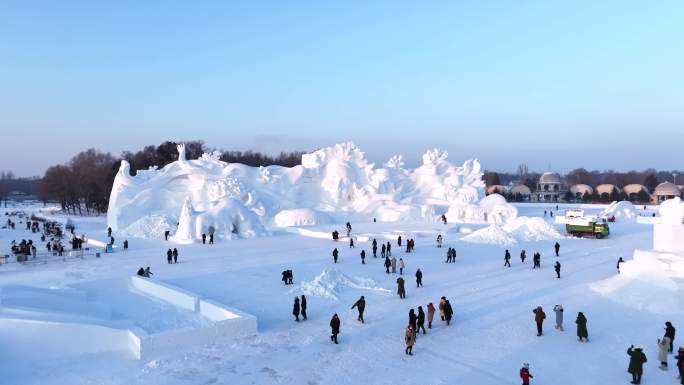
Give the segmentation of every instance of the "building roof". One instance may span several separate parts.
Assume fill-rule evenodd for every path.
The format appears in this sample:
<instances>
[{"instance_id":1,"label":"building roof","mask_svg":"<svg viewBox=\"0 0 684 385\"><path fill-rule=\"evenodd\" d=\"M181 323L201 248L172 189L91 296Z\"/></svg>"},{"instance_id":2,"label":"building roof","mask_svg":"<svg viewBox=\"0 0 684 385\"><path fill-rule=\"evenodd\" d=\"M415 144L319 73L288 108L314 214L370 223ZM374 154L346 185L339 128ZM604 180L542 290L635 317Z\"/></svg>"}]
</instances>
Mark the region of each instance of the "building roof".
<instances>
[{"instance_id":1,"label":"building roof","mask_svg":"<svg viewBox=\"0 0 684 385\"><path fill-rule=\"evenodd\" d=\"M531 195L532 193L531 189L527 186L522 184L520 184L513 186L510 190L511 194L516 194L520 193L522 195Z\"/></svg>"},{"instance_id":2,"label":"building roof","mask_svg":"<svg viewBox=\"0 0 684 385\"><path fill-rule=\"evenodd\" d=\"M663 182L656 186L654 193L655 195L666 196L679 196L682 194L677 186L670 182Z\"/></svg>"},{"instance_id":3,"label":"building roof","mask_svg":"<svg viewBox=\"0 0 684 385\"><path fill-rule=\"evenodd\" d=\"M648 194L650 194L648 188L643 185L639 184L630 184L623 186L622 191L626 194L637 194L642 190L643 190Z\"/></svg>"},{"instance_id":4,"label":"building roof","mask_svg":"<svg viewBox=\"0 0 684 385\"><path fill-rule=\"evenodd\" d=\"M613 189L616 189L618 193L621 191L618 187L612 184L601 184L597 186L596 185L595 191L600 195L605 193L609 194L612 193Z\"/></svg>"},{"instance_id":5,"label":"building roof","mask_svg":"<svg viewBox=\"0 0 684 385\"><path fill-rule=\"evenodd\" d=\"M583 195L586 193L593 194L593 189L591 186L584 184L578 184L571 186L570 189L569 189L571 193L575 194L579 193Z\"/></svg>"},{"instance_id":6,"label":"building roof","mask_svg":"<svg viewBox=\"0 0 684 385\"><path fill-rule=\"evenodd\" d=\"M539 179L539 183L541 184L548 183L557 184L561 183L561 179L559 174L554 172L544 172Z\"/></svg>"}]
</instances>

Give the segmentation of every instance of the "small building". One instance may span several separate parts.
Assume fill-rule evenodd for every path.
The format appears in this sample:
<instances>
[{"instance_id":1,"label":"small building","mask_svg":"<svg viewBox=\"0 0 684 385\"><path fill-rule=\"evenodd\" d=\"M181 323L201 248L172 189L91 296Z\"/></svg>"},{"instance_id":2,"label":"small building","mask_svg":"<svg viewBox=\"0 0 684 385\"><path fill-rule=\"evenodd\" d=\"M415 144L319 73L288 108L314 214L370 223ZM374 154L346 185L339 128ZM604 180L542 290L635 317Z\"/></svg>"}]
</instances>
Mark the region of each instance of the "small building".
<instances>
[{"instance_id":1,"label":"small building","mask_svg":"<svg viewBox=\"0 0 684 385\"><path fill-rule=\"evenodd\" d=\"M585 194L592 195L593 193L593 189L591 186L584 184L577 184L570 187L569 190L572 194L575 200L579 201L583 200Z\"/></svg>"},{"instance_id":2,"label":"small building","mask_svg":"<svg viewBox=\"0 0 684 385\"><path fill-rule=\"evenodd\" d=\"M601 198L601 199L606 201L611 199L611 195L614 191L615 192L619 194L621 191L618 187L612 184L601 184L595 187L596 194Z\"/></svg>"},{"instance_id":3,"label":"small building","mask_svg":"<svg viewBox=\"0 0 684 385\"><path fill-rule=\"evenodd\" d=\"M518 184L510 187L510 193L514 201L528 201L531 199L532 193L531 189L527 186L523 184Z\"/></svg>"},{"instance_id":4,"label":"small building","mask_svg":"<svg viewBox=\"0 0 684 385\"><path fill-rule=\"evenodd\" d=\"M654 193L654 199L657 203L661 203L666 200L681 196L681 192L677 185L670 182L663 182L656 186Z\"/></svg>"},{"instance_id":5,"label":"small building","mask_svg":"<svg viewBox=\"0 0 684 385\"><path fill-rule=\"evenodd\" d=\"M533 200L539 202L559 202L565 193L566 189L562 182L559 174L554 172L544 172L539 179L536 190L532 197Z\"/></svg>"},{"instance_id":6,"label":"small building","mask_svg":"<svg viewBox=\"0 0 684 385\"><path fill-rule=\"evenodd\" d=\"M623 186L622 191L627 197L629 201L635 201L639 199L639 194L643 195L645 194L650 195L648 188L643 185L639 184L630 184Z\"/></svg>"}]
</instances>

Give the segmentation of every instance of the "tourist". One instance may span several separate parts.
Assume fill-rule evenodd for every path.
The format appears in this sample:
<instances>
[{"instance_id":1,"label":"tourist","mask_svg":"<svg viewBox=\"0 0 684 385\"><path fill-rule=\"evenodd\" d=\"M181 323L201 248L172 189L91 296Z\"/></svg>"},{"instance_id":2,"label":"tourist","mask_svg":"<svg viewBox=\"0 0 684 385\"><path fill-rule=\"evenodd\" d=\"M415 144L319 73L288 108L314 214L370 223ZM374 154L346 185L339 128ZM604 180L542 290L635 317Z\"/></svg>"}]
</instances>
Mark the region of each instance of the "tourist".
<instances>
[{"instance_id":1,"label":"tourist","mask_svg":"<svg viewBox=\"0 0 684 385\"><path fill-rule=\"evenodd\" d=\"M434 316L435 312L435 308L432 302L429 302L427 306L428 326L429 329L431 329L432 323Z\"/></svg>"},{"instance_id":2,"label":"tourist","mask_svg":"<svg viewBox=\"0 0 684 385\"><path fill-rule=\"evenodd\" d=\"M641 379L643 374L643 364L647 362L647 359L641 348L632 345L628 348L627 353L630 357L628 372L632 374L632 384L640 384Z\"/></svg>"},{"instance_id":3,"label":"tourist","mask_svg":"<svg viewBox=\"0 0 684 385\"><path fill-rule=\"evenodd\" d=\"M664 337L666 337L670 339L670 343L668 351L671 353L673 352L673 347L675 336L675 329L672 324L671 322L667 321L666 324Z\"/></svg>"},{"instance_id":4,"label":"tourist","mask_svg":"<svg viewBox=\"0 0 684 385\"><path fill-rule=\"evenodd\" d=\"M338 340L337 337L340 331L340 321L338 315L335 313L330 321L331 333L332 334L330 338L335 344L338 344Z\"/></svg>"},{"instance_id":5,"label":"tourist","mask_svg":"<svg viewBox=\"0 0 684 385\"><path fill-rule=\"evenodd\" d=\"M511 267L510 262L511 257L510 253L508 249L505 250L504 263L504 267Z\"/></svg>"},{"instance_id":6,"label":"tourist","mask_svg":"<svg viewBox=\"0 0 684 385\"><path fill-rule=\"evenodd\" d=\"M405 293L405 283L403 278L401 277L399 277L396 282L397 282L397 293L400 297L401 298L406 298Z\"/></svg>"},{"instance_id":7,"label":"tourist","mask_svg":"<svg viewBox=\"0 0 684 385\"><path fill-rule=\"evenodd\" d=\"M336 264L338 259L338 253L339 253L336 247L333 251L332 254L334 261L335 265Z\"/></svg>"},{"instance_id":8,"label":"tourist","mask_svg":"<svg viewBox=\"0 0 684 385\"><path fill-rule=\"evenodd\" d=\"M408 325L405 332L405 344L406 342L405 354L410 355L412 355L412 349L414 345L416 340L416 336L414 330L413 330L411 325Z\"/></svg>"},{"instance_id":9,"label":"tourist","mask_svg":"<svg viewBox=\"0 0 684 385\"><path fill-rule=\"evenodd\" d=\"M577 333L578 339L581 343L583 341L588 342L587 320L583 313L579 312L577 316L576 322L577 326Z\"/></svg>"},{"instance_id":10,"label":"tourist","mask_svg":"<svg viewBox=\"0 0 684 385\"><path fill-rule=\"evenodd\" d=\"M556 261L554 267L555 272L556 272L558 280L560 277L561 265L559 261Z\"/></svg>"},{"instance_id":11,"label":"tourist","mask_svg":"<svg viewBox=\"0 0 684 385\"><path fill-rule=\"evenodd\" d=\"M403 275L403 269L405 268L405 264L403 258L400 258L398 263L399 271L400 271L400 275Z\"/></svg>"},{"instance_id":12,"label":"tourist","mask_svg":"<svg viewBox=\"0 0 684 385\"><path fill-rule=\"evenodd\" d=\"M172 263L172 256L173 254L171 249L168 249L167 252L167 263L170 264Z\"/></svg>"},{"instance_id":13,"label":"tourist","mask_svg":"<svg viewBox=\"0 0 684 385\"><path fill-rule=\"evenodd\" d=\"M423 286L422 281L423 274L419 268L415 274L417 287L421 287Z\"/></svg>"},{"instance_id":14,"label":"tourist","mask_svg":"<svg viewBox=\"0 0 684 385\"><path fill-rule=\"evenodd\" d=\"M179 254L177 249L175 248L174 247L172 254L173 252L173 263L175 264L177 263L178 255Z\"/></svg>"},{"instance_id":15,"label":"tourist","mask_svg":"<svg viewBox=\"0 0 684 385\"><path fill-rule=\"evenodd\" d=\"M553 310L555 314L555 319L556 323L555 327L557 330L564 331L563 324L563 316L564 310L562 305L559 304L554 306Z\"/></svg>"},{"instance_id":16,"label":"tourist","mask_svg":"<svg viewBox=\"0 0 684 385\"><path fill-rule=\"evenodd\" d=\"M422 306L418 306L417 326L416 333L419 333L421 329L423 330L423 334L427 334L424 326L425 320L425 314L422 308Z\"/></svg>"},{"instance_id":17,"label":"tourist","mask_svg":"<svg viewBox=\"0 0 684 385\"><path fill-rule=\"evenodd\" d=\"M555 251L557 258L559 255L560 245L557 241L554 246Z\"/></svg>"},{"instance_id":18,"label":"tourist","mask_svg":"<svg viewBox=\"0 0 684 385\"><path fill-rule=\"evenodd\" d=\"M541 306L539 306L533 310L535 321L537 328L537 336L541 336L543 332L542 328L543 322L546 317L545 313L543 311Z\"/></svg>"},{"instance_id":19,"label":"tourist","mask_svg":"<svg viewBox=\"0 0 684 385\"><path fill-rule=\"evenodd\" d=\"M302 294L300 303L301 311L300 313L303 319L303 320L307 320L307 312L306 314L307 306L307 302L306 298L304 294Z\"/></svg>"},{"instance_id":20,"label":"tourist","mask_svg":"<svg viewBox=\"0 0 684 385\"><path fill-rule=\"evenodd\" d=\"M364 296L361 296L354 304L351 308L352 309L356 308L358 311L358 315L357 320L361 322L362 323L364 323L363 312L364 314L365 306L365 300Z\"/></svg>"},{"instance_id":21,"label":"tourist","mask_svg":"<svg viewBox=\"0 0 684 385\"><path fill-rule=\"evenodd\" d=\"M292 313L295 317L296 322L299 322L299 316L301 308L300 307L300 301L298 297L295 297L294 299L294 303Z\"/></svg>"},{"instance_id":22,"label":"tourist","mask_svg":"<svg viewBox=\"0 0 684 385\"><path fill-rule=\"evenodd\" d=\"M365 250L362 250L360 254L362 262L362 264L365 264L365 259L366 255Z\"/></svg>"},{"instance_id":23,"label":"tourist","mask_svg":"<svg viewBox=\"0 0 684 385\"><path fill-rule=\"evenodd\" d=\"M522 385L528 385L531 383L529 382L531 378L535 378L533 376L529 371L529 365L528 363L524 363L522 368L520 370L519 375L522 381Z\"/></svg>"},{"instance_id":24,"label":"tourist","mask_svg":"<svg viewBox=\"0 0 684 385\"><path fill-rule=\"evenodd\" d=\"M449 300L445 300L444 309L444 314L447 325L450 325L450 322L452 318L453 312L452 306L450 304Z\"/></svg>"}]
</instances>

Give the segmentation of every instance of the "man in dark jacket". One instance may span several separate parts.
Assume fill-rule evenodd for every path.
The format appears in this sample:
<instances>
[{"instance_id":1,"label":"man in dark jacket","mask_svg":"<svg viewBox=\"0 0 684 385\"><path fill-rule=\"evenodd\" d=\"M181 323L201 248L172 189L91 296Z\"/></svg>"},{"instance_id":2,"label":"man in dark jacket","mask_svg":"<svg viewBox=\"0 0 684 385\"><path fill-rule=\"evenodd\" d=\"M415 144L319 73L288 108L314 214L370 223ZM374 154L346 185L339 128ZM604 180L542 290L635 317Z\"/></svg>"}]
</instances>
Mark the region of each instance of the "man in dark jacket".
<instances>
[{"instance_id":1,"label":"man in dark jacket","mask_svg":"<svg viewBox=\"0 0 684 385\"><path fill-rule=\"evenodd\" d=\"M427 334L424 326L425 320L425 314L421 306L418 307L417 326L416 333L419 333L421 328L423 330L423 334Z\"/></svg>"},{"instance_id":2,"label":"man in dark jacket","mask_svg":"<svg viewBox=\"0 0 684 385\"><path fill-rule=\"evenodd\" d=\"M404 279L401 277L399 277L396 282L397 282L398 285L397 292L401 299L402 298L406 298L405 296L405 292Z\"/></svg>"},{"instance_id":3,"label":"man in dark jacket","mask_svg":"<svg viewBox=\"0 0 684 385\"><path fill-rule=\"evenodd\" d=\"M511 257L510 253L508 249L505 250L504 263L504 267L511 267L510 262Z\"/></svg>"},{"instance_id":4,"label":"man in dark jacket","mask_svg":"<svg viewBox=\"0 0 684 385\"><path fill-rule=\"evenodd\" d=\"M339 253L336 247L333 251L332 254L334 261L335 265L336 264L338 259L338 253Z\"/></svg>"},{"instance_id":5,"label":"man in dark jacket","mask_svg":"<svg viewBox=\"0 0 684 385\"><path fill-rule=\"evenodd\" d=\"M444 309L445 321L446 319L447 325L450 325L450 322L452 318L453 312L452 306L450 304L449 300L445 300Z\"/></svg>"},{"instance_id":6,"label":"man in dark jacket","mask_svg":"<svg viewBox=\"0 0 684 385\"><path fill-rule=\"evenodd\" d=\"M360 254L362 262L362 264L365 264L365 259L366 255L365 250L362 250Z\"/></svg>"},{"instance_id":7,"label":"man in dark jacket","mask_svg":"<svg viewBox=\"0 0 684 385\"><path fill-rule=\"evenodd\" d=\"M202 235L202 243L205 244L206 244L206 235L204 232Z\"/></svg>"},{"instance_id":8,"label":"man in dark jacket","mask_svg":"<svg viewBox=\"0 0 684 385\"><path fill-rule=\"evenodd\" d=\"M673 343L675 336L675 329L672 324L672 323L668 321L665 325L666 325L664 337L669 337L670 339L669 352L672 353L673 351Z\"/></svg>"},{"instance_id":9,"label":"man in dark jacket","mask_svg":"<svg viewBox=\"0 0 684 385\"><path fill-rule=\"evenodd\" d=\"M559 255L560 244L557 241L554 246L555 251L557 258Z\"/></svg>"},{"instance_id":10,"label":"man in dark jacket","mask_svg":"<svg viewBox=\"0 0 684 385\"><path fill-rule=\"evenodd\" d=\"M295 316L297 322L299 322L300 306L299 298L297 297L295 297L294 302L292 314Z\"/></svg>"},{"instance_id":11,"label":"man in dark jacket","mask_svg":"<svg viewBox=\"0 0 684 385\"><path fill-rule=\"evenodd\" d=\"M630 357L628 372L632 374L633 380L630 382L633 384L640 384L641 379L643 372L643 364L647 362L647 358L640 347L635 347L632 345L627 351L627 353Z\"/></svg>"},{"instance_id":12,"label":"man in dark jacket","mask_svg":"<svg viewBox=\"0 0 684 385\"><path fill-rule=\"evenodd\" d=\"M173 263L176 264L177 262L178 256L178 252L177 248L174 248L172 253L173 255Z\"/></svg>"},{"instance_id":13,"label":"man in dark jacket","mask_svg":"<svg viewBox=\"0 0 684 385\"><path fill-rule=\"evenodd\" d=\"M352 309L357 308L358 312L358 316L357 320L363 323L364 323L363 312L364 314L365 306L365 300L364 296L361 296L359 300L357 300L351 308Z\"/></svg>"},{"instance_id":14,"label":"man in dark jacket","mask_svg":"<svg viewBox=\"0 0 684 385\"><path fill-rule=\"evenodd\" d=\"M415 275L416 277L417 288L422 286L422 279L423 275L420 269L418 269Z\"/></svg>"},{"instance_id":15,"label":"man in dark jacket","mask_svg":"<svg viewBox=\"0 0 684 385\"><path fill-rule=\"evenodd\" d=\"M535 321L537 328L537 336L541 336L543 332L542 326L543 322L546 317L545 313L543 311L541 306L539 306L533 310Z\"/></svg>"},{"instance_id":16,"label":"man in dark jacket","mask_svg":"<svg viewBox=\"0 0 684 385\"><path fill-rule=\"evenodd\" d=\"M388 274L390 273L389 269L391 266L391 262L389 258L390 257L385 257L385 260L384 265L386 268L386 273Z\"/></svg>"},{"instance_id":17,"label":"man in dark jacket","mask_svg":"<svg viewBox=\"0 0 684 385\"><path fill-rule=\"evenodd\" d=\"M557 275L558 280L560 277L561 265L559 261L556 261L555 264L554 268Z\"/></svg>"},{"instance_id":18,"label":"man in dark jacket","mask_svg":"<svg viewBox=\"0 0 684 385\"><path fill-rule=\"evenodd\" d=\"M414 334L416 333L417 323L417 317L414 311L414 309L410 309L409 314L409 324L414 332Z\"/></svg>"},{"instance_id":19,"label":"man in dark jacket","mask_svg":"<svg viewBox=\"0 0 684 385\"><path fill-rule=\"evenodd\" d=\"M169 249L167 251L167 260L168 264L171 264L172 262L172 251L173 250Z\"/></svg>"},{"instance_id":20,"label":"man in dark jacket","mask_svg":"<svg viewBox=\"0 0 684 385\"><path fill-rule=\"evenodd\" d=\"M337 314L335 313L332 318L330 322L331 332L332 334L330 338L335 344L338 344L337 336L338 336L340 329L340 321Z\"/></svg>"},{"instance_id":21,"label":"man in dark jacket","mask_svg":"<svg viewBox=\"0 0 684 385\"><path fill-rule=\"evenodd\" d=\"M301 305L301 314L303 318L303 320L307 320L307 312L306 314L307 306L307 301L305 295L302 294L300 303Z\"/></svg>"}]
</instances>

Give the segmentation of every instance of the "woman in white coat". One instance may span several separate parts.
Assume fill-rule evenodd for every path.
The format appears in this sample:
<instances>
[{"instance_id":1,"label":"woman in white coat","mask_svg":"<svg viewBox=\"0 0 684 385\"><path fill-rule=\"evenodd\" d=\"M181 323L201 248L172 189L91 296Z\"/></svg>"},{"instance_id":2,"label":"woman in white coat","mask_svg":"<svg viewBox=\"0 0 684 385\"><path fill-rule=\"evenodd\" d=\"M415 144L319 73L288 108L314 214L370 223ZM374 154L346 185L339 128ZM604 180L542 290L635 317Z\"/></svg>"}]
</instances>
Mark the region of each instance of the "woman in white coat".
<instances>
[{"instance_id":1,"label":"woman in white coat","mask_svg":"<svg viewBox=\"0 0 684 385\"><path fill-rule=\"evenodd\" d=\"M657 339L658 349L658 358L661 363L660 368L666 370L668 366L667 362L670 342L670 337L663 337L663 339Z\"/></svg>"}]
</instances>

